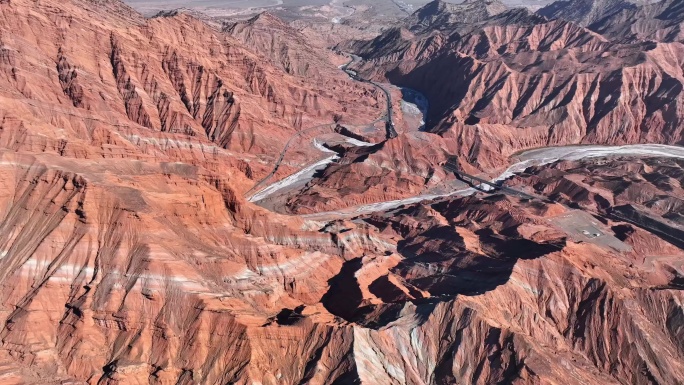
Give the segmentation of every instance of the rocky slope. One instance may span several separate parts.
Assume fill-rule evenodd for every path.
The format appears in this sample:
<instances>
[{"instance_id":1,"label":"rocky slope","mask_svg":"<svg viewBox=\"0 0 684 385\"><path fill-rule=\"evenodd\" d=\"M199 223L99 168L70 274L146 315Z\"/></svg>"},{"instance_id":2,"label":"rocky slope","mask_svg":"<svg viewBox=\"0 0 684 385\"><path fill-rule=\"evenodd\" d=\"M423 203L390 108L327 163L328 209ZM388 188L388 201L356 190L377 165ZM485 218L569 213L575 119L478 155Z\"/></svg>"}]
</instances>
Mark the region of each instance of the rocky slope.
<instances>
[{"instance_id":1,"label":"rocky slope","mask_svg":"<svg viewBox=\"0 0 684 385\"><path fill-rule=\"evenodd\" d=\"M279 217L247 203L242 196L258 177L270 171L274 155L291 135L307 125L331 122L335 113L364 121L375 119L382 111L369 88L347 79L334 87L311 78L288 74L236 40L184 14L145 20L120 2L62 1L13 1L0 3L0 142L1 152L0 307L0 369L3 383L219 383L267 381L272 377L262 369L272 364L273 338L292 341L292 353L302 348L302 366L282 366L288 378L308 376L307 367L327 338L341 339L327 323L332 317L316 305L331 278L344 262L344 249L355 254L375 250L373 236L357 233L342 245L300 220ZM274 320L284 307L296 307L311 303L310 314L321 314L321 323L282 334ZM300 345L296 335L311 335L311 346ZM318 376L340 377L346 372L336 369ZM337 361L350 360L342 350ZM247 329L273 323L273 328Z\"/></svg>"},{"instance_id":2,"label":"rocky slope","mask_svg":"<svg viewBox=\"0 0 684 385\"><path fill-rule=\"evenodd\" d=\"M446 161L449 150L439 136L426 133L403 133L396 139L368 147L352 148L342 152L341 159L315 176L314 180L309 183L288 200L281 210L286 212L302 214L330 211L359 205L400 199L418 195L430 189L441 187L447 182L455 182L453 175L449 175L438 165Z\"/></svg>"},{"instance_id":3,"label":"rocky slope","mask_svg":"<svg viewBox=\"0 0 684 385\"><path fill-rule=\"evenodd\" d=\"M591 0L584 0L580 1L556 1L538 10L537 13L549 19L562 19L574 22L583 26L587 26L621 11L626 10L632 10L637 8L636 5L626 0L601 0L597 1Z\"/></svg>"},{"instance_id":4,"label":"rocky slope","mask_svg":"<svg viewBox=\"0 0 684 385\"><path fill-rule=\"evenodd\" d=\"M405 19L404 24L415 30L451 29L458 25L471 24L485 20L506 10L507 8L503 3L497 0L467 0L459 4L448 3L440 0L435 0L422 7Z\"/></svg>"},{"instance_id":5,"label":"rocky slope","mask_svg":"<svg viewBox=\"0 0 684 385\"><path fill-rule=\"evenodd\" d=\"M624 220L653 231L680 248L684 248L684 192L680 177L684 173L682 161L655 159L617 159L606 161L589 161L561 162L548 167L533 167L515 178L510 184L524 186L534 186L534 191L562 203L582 208L608 216ZM624 226L625 234L631 234L630 226Z\"/></svg>"},{"instance_id":6,"label":"rocky slope","mask_svg":"<svg viewBox=\"0 0 684 385\"><path fill-rule=\"evenodd\" d=\"M374 116L379 112L364 104L373 104L374 91L349 80L340 82L329 88L310 78L290 76L239 42L184 14L145 20L120 12L102 13L99 3L83 2L84 11L70 2L59 7L49 4L36 8L22 2L4 3L1 12L3 32L2 66L7 122L32 114L28 108L59 109L75 116L91 118L89 130L111 131L111 125L119 126L126 136L153 137L161 132L172 134L175 139L215 145L220 148L256 154L270 154L281 148L284 140L298 130L317 124L332 122L333 115ZM55 123L41 112L34 116L37 122L60 125L65 130L84 131L83 121ZM16 146L31 147L31 134ZM358 103L368 97L370 103ZM71 144L65 143L67 153Z\"/></svg>"},{"instance_id":7,"label":"rocky slope","mask_svg":"<svg viewBox=\"0 0 684 385\"><path fill-rule=\"evenodd\" d=\"M609 18L599 20L590 26L590 28L604 35L620 41L642 40L664 42L684 42L684 5L678 0L664 0L640 7L625 9Z\"/></svg>"},{"instance_id":8,"label":"rocky slope","mask_svg":"<svg viewBox=\"0 0 684 385\"><path fill-rule=\"evenodd\" d=\"M331 62L325 50L323 50L304 35L270 13L262 13L248 20L224 24L223 31L241 41L244 45L265 56L270 60L277 64L287 73L304 77L314 77L320 79L335 79L340 82L348 78L344 73L338 70Z\"/></svg>"},{"instance_id":9,"label":"rocky slope","mask_svg":"<svg viewBox=\"0 0 684 385\"><path fill-rule=\"evenodd\" d=\"M446 30L412 34L410 28L395 28L370 41L358 42L349 47L367 60L360 70L367 76L420 90L430 101L429 130L439 134L458 148L463 163L489 168L502 164L507 156L519 150L533 147L574 143L592 143L613 144L653 142L674 144L684 142L681 128L684 78L680 61L684 46L678 41L647 42L639 40L620 42L565 20L547 20L520 8L500 13L481 22ZM622 12L613 20L607 20L605 25L632 25L628 22L620 24ZM676 1L669 8L668 14L676 14Z\"/></svg>"},{"instance_id":10,"label":"rocky slope","mask_svg":"<svg viewBox=\"0 0 684 385\"><path fill-rule=\"evenodd\" d=\"M329 123L338 113L349 131L378 120L385 108L378 91L343 76L309 72L293 51L279 57L279 47L301 47L296 34L270 44L263 37L283 30L278 21L222 32L184 14L146 20L117 1L0 0L0 345L0 382L11 384L456 384L676 384L683 376L682 251L651 228L654 220L673 226L682 221L679 198L684 182L681 162L659 159L603 164L555 164L550 168L530 169L508 183L553 196L560 203L487 195L413 204L390 212L324 221L277 214L250 203L244 197L250 186L271 171L285 142L304 127ZM344 205L343 193L354 203L400 196L451 178L437 165L461 149L446 135L411 131L397 115L400 138L368 145L336 144L341 155L310 188L330 202L320 202L303 193L291 211L311 211ZM608 44L598 35L574 41L569 31L567 46ZM589 238L567 218L589 224L603 236ZM557 188L581 202L570 208ZM676 92L661 94L665 106ZM613 177L595 178L594 170ZM302 157L313 155L300 147Z\"/></svg>"},{"instance_id":11,"label":"rocky slope","mask_svg":"<svg viewBox=\"0 0 684 385\"><path fill-rule=\"evenodd\" d=\"M419 304L409 312L414 313L420 328L431 323L436 313L443 317L439 324L457 325L464 320L470 325L452 335L457 345L450 345L449 338L436 349L455 346L485 351L490 364L472 367L457 360L468 353L458 350L449 354L453 361L435 361L435 372L445 376L434 383L464 380L468 383L496 383L503 381L518 383L650 383L677 383L683 369L671 358L681 353L682 343L677 319L681 313L681 293L677 285L681 271L681 250L635 228L630 228L630 235L622 238L634 249L622 252L586 238L581 240L560 227L548 227L559 218L575 215L574 211L552 205L522 204L499 198L455 201L425 207L402 210L387 217L368 219L384 231L402 237L397 250L406 257L391 269L389 274L369 283L369 291L383 300L401 304L408 299ZM368 315L380 313L391 331L401 325L407 311L406 306L366 305L353 310L332 309L361 323L367 322ZM645 338L664 342L651 355L649 346L635 354L614 346L624 346L623 341L637 341ZM472 329L489 328L487 320L495 321L496 329L486 331L487 340L469 346ZM453 320L439 312L445 308L458 309L464 305L469 309ZM426 333L412 332L410 346L425 346ZM570 372L547 361L549 356L553 362L571 362ZM606 223L604 237L612 236L611 223ZM650 313L656 308L664 309L673 306L664 312ZM579 357L565 356L570 350ZM457 299L451 304L449 298L455 294ZM656 248L643 249L649 243ZM623 229L613 226L616 233Z\"/></svg>"}]
</instances>

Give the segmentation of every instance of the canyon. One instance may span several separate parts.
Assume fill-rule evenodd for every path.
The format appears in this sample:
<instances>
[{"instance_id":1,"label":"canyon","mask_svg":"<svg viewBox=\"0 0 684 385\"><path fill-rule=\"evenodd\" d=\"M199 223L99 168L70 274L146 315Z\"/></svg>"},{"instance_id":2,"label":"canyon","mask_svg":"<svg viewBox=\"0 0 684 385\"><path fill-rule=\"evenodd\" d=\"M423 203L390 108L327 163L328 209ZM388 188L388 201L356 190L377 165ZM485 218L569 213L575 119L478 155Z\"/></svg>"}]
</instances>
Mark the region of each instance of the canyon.
<instances>
[{"instance_id":1,"label":"canyon","mask_svg":"<svg viewBox=\"0 0 684 385\"><path fill-rule=\"evenodd\" d=\"M354 15L327 23L281 18L276 11L234 18L176 10L145 16L118 0L0 0L0 383L13 384L642 384L679 384L684 376L684 144L683 130L684 50L682 8L677 0L646 4L607 1L575 13L562 1L536 12L491 0L469 0L460 5L434 1L385 25L354 24Z\"/></svg>"}]
</instances>

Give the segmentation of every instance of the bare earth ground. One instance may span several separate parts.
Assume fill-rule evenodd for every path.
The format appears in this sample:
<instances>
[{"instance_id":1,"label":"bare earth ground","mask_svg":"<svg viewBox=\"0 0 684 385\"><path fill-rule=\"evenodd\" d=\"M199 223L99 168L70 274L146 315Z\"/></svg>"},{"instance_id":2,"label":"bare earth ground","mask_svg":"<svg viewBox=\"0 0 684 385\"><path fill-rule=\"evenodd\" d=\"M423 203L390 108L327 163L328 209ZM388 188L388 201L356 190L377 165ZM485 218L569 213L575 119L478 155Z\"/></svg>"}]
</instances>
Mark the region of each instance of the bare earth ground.
<instances>
[{"instance_id":1,"label":"bare earth ground","mask_svg":"<svg viewBox=\"0 0 684 385\"><path fill-rule=\"evenodd\" d=\"M376 1L362 0L352 0L348 1L338 0L331 1L323 0L127 0L126 3L145 15L150 16L160 11L184 8L195 10L216 17L258 13L268 9L280 9L286 11L302 7L315 7L330 6L334 7L349 6L355 8L370 5L376 8L379 14L385 16L396 15L405 15L428 3L428 0L380 0ZM510 6L525 6L534 10L552 2L548 0L507 0L503 2ZM446 2L459 3L460 1L451 0Z\"/></svg>"},{"instance_id":2,"label":"bare earth ground","mask_svg":"<svg viewBox=\"0 0 684 385\"><path fill-rule=\"evenodd\" d=\"M605 25L606 37L571 22L538 18L525 10L505 11L493 0L452 7L437 3L404 25L383 31L382 39L352 46L365 61L346 68L349 59L325 50L337 40L375 32L389 17L367 7L344 20L320 19L319 28L295 26L269 13L241 22L209 25L183 12L147 19L115 0L0 0L0 384L234 384L238 385L447 384L575 385L680 384L684 374L684 151L684 81L681 0L621 15ZM445 171L457 160L462 171L504 183L507 194L483 194ZM430 103L424 129L415 108L401 103L400 85L422 91ZM344 15L348 8L336 3L310 8L308 15ZM287 201L290 216L253 203L262 197ZM340 67L378 77L373 84L348 76ZM247 193L268 174L274 178L254 194ZM398 136L390 135L381 115L388 114ZM397 64L401 83L387 84ZM318 172L316 163L338 158ZM632 35L648 44L622 42Z\"/></svg>"}]
</instances>

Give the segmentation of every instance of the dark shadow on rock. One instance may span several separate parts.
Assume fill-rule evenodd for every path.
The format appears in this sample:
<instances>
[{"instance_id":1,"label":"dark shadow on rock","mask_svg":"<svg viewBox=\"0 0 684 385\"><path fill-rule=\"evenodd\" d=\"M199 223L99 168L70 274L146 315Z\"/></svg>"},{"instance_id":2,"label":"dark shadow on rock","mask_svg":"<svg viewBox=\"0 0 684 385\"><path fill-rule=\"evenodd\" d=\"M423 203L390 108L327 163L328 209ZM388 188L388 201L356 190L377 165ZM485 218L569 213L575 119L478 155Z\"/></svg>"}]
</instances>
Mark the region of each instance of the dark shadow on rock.
<instances>
[{"instance_id":1,"label":"dark shadow on rock","mask_svg":"<svg viewBox=\"0 0 684 385\"><path fill-rule=\"evenodd\" d=\"M348 321L353 320L358 312L358 308L361 304L362 300L362 293L359 287L355 274L362 266L362 258L357 258L350 261L345 262L338 274L329 280L330 288L322 298L321 302L329 312Z\"/></svg>"},{"instance_id":2,"label":"dark shadow on rock","mask_svg":"<svg viewBox=\"0 0 684 385\"><path fill-rule=\"evenodd\" d=\"M369 291L374 295L379 298L386 303L392 302L405 301L410 298L399 288L390 281L388 276L386 275L377 279L369 285Z\"/></svg>"},{"instance_id":3,"label":"dark shadow on rock","mask_svg":"<svg viewBox=\"0 0 684 385\"><path fill-rule=\"evenodd\" d=\"M452 301L459 295L471 296L483 294L493 290L509 281L514 267L519 260L533 260L563 249L567 239L560 238L545 242L534 241L523 237L518 229L524 222L506 208L506 196L491 196L486 198L465 198L455 201L437 203L431 206L432 213L423 206L413 206L397 212L390 217L380 215L365 219L367 223L385 232L390 231L403 239L397 243L397 252L404 257L388 274L379 277L368 286L369 291L384 303L380 304L363 303L362 294L354 275L361 267L361 260L350 261L343 267L341 272L330 281L331 288L324 297L323 303L331 313L366 327L380 328L413 311L417 321L421 323L426 321L436 305L442 302ZM439 212L441 218L449 218L449 224L434 220L434 211ZM459 227L471 233L467 242ZM469 206L469 211L462 211L465 206ZM497 226L486 226L491 222Z\"/></svg>"},{"instance_id":4,"label":"dark shadow on rock","mask_svg":"<svg viewBox=\"0 0 684 385\"><path fill-rule=\"evenodd\" d=\"M276 317L276 322L280 325L294 325L303 319L302 312L306 306L302 305L294 309L290 309L284 308Z\"/></svg>"}]
</instances>

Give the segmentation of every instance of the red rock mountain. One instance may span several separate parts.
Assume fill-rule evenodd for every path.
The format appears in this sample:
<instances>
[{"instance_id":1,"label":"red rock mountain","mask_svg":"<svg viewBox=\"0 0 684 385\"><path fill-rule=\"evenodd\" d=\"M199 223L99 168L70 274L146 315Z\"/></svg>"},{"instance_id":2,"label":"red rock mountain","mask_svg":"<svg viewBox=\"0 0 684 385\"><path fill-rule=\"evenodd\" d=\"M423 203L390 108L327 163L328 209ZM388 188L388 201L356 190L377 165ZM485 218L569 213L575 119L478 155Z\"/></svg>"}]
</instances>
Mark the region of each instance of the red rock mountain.
<instances>
[{"instance_id":1,"label":"red rock mountain","mask_svg":"<svg viewBox=\"0 0 684 385\"><path fill-rule=\"evenodd\" d=\"M597 21L594 25L590 26L593 30L619 41L630 40L639 40L665 42L684 42L684 6L680 0L665 0L648 5L636 8L625 9L609 18Z\"/></svg>"},{"instance_id":2,"label":"red rock mountain","mask_svg":"<svg viewBox=\"0 0 684 385\"><path fill-rule=\"evenodd\" d=\"M660 41L633 39L619 41L565 20L547 20L520 8L500 13L481 22L444 30L436 28L426 32L410 33L413 25L389 30L374 40L354 43L351 49L368 61L359 69L367 76L420 90L430 101L429 131L438 133L457 148L463 162L485 167L500 165L507 156L519 150L532 147L576 143L622 144L627 143L684 143L683 128L684 80L681 58L684 53L684 45L676 39L665 38ZM641 17L624 10L614 21L605 20L606 28L638 28L638 24L627 22L620 24L620 20ZM679 2L657 4L660 13L649 7L638 8L651 15L666 13L675 20ZM656 25L658 35L677 36L678 27L662 22Z\"/></svg>"},{"instance_id":3,"label":"red rock mountain","mask_svg":"<svg viewBox=\"0 0 684 385\"><path fill-rule=\"evenodd\" d=\"M681 158L598 159L530 167L506 183L549 199L530 199L494 194L447 198L347 216L318 211L405 197L450 178L439 164L456 155L479 166L502 165L513 150L550 143L680 141L681 65L673 65L680 42L618 42L568 22L552 21L521 11L505 11L450 33L390 30L363 72L420 86L431 98L431 132L419 132L404 119L398 90L385 85L392 96L399 138L384 140L385 94L375 86L349 78L336 68L335 56L310 45L283 22L266 15L220 30L185 14L145 19L118 1L62 0L0 0L0 383L7 384L493 384L678 384L684 376L683 254L675 236L681 231L683 171ZM247 201L247 191L279 165L278 178L294 172L332 148L337 158L285 202L290 212L319 213L319 218L279 214ZM298 157L278 157L292 137L306 138L293 148ZM339 142L320 144L325 134Z\"/></svg>"},{"instance_id":4,"label":"red rock mountain","mask_svg":"<svg viewBox=\"0 0 684 385\"><path fill-rule=\"evenodd\" d=\"M427 4L411 15L405 20L405 24L409 25L414 29L423 29L423 30L452 28L456 25L461 25L479 22L487 19L508 9L504 4L497 0L467 0L459 4L448 3L440 0L436 0Z\"/></svg>"},{"instance_id":5,"label":"red rock mountain","mask_svg":"<svg viewBox=\"0 0 684 385\"><path fill-rule=\"evenodd\" d=\"M583 26L587 26L607 17L609 17L623 10L628 10L637 9L636 5L626 0L586 0L581 1L556 1L538 10L537 13L550 19L561 19L574 22Z\"/></svg>"},{"instance_id":6,"label":"red rock mountain","mask_svg":"<svg viewBox=\"0 0 684 385\"><path fill-rule=\"evenodd\" d=\"M306 76L320 78L324 75L346 78L345 74L332 65L326 53L311 43L309 39L281 20L271 14L264 12L246 21L227 23L223 26L223 31L233 36L246 46L251 48L256 52L266 56L288 73L304 77Z\"/></svg>"},{"instance_id":7,"label":"red rock mountain","mask_svg":"<svg viewBox=\"0 0 684 385\"><path fill-rule=\"evenodd\" d=\"M85 2L84 10L70 3L50 9L49 5L30 7L18 1L3 4L3 60L8 91L17 99L30 99L33 104L59 104L83 116L94 115L91 130L97 130L98 122L116 124L124 130L131 125L129 136L138 134L141 127L145 136L154 136L161 132L212 143L222 148L258 153L270 153L281 147L283 137L309 125L332 121L332 111L348 111L352 114L376 113L356 101L370 90L348 80L339 80L338 87L349 87L342 93L333 93L333 87L323 89L318 82L283 74L277 63L263 60L262 53L252 52L243 44L184 14L145 21L120 4L115 7L126 10L103 13L98 4ZM59 72L58 83L54 83L47 72L35 77L36 67ZM10 113L4 119L12 121L11 112L22 113L19 109L7 108ZM31 137L18 144L30 146ZM37 120L50 122L50 118L35 116ZM64 151L70 151L71 143L67 140ZM61 129L78 129L62 124Z\"/></svg>"}]
</instances>

